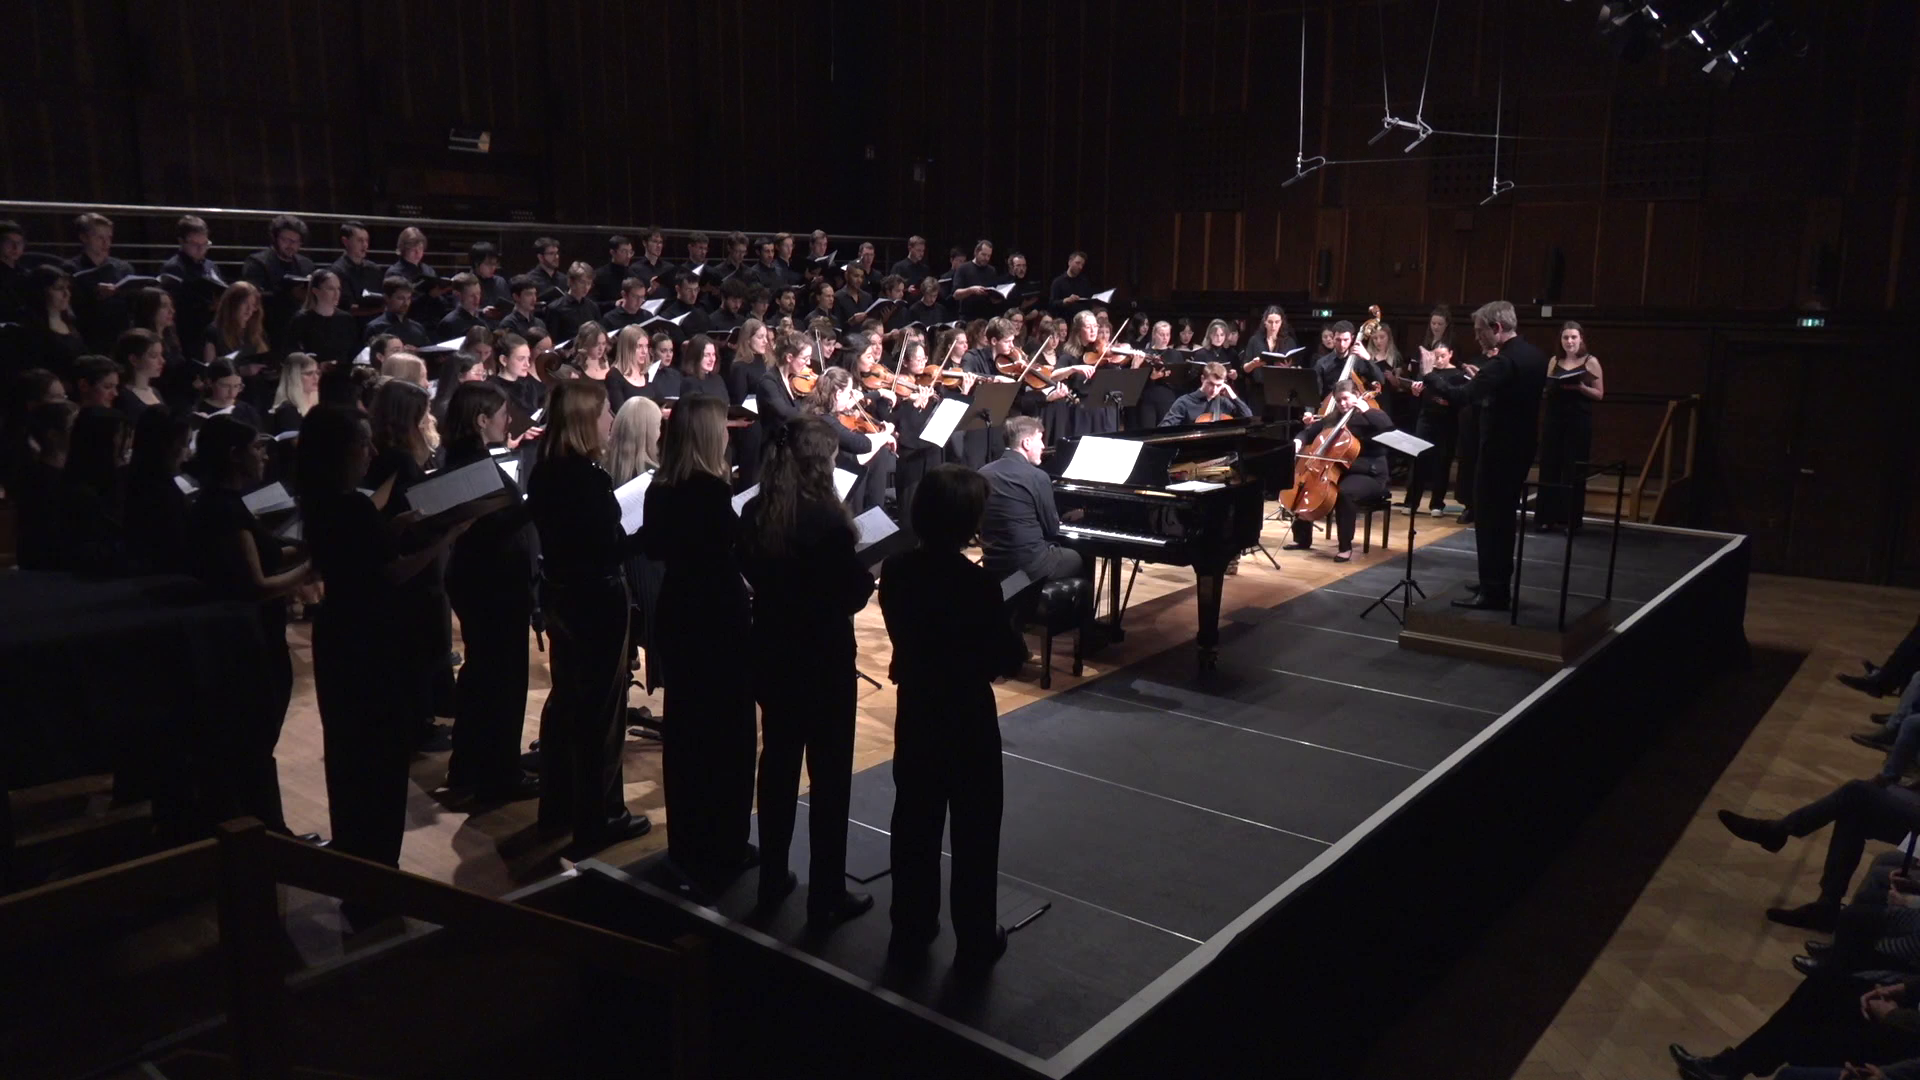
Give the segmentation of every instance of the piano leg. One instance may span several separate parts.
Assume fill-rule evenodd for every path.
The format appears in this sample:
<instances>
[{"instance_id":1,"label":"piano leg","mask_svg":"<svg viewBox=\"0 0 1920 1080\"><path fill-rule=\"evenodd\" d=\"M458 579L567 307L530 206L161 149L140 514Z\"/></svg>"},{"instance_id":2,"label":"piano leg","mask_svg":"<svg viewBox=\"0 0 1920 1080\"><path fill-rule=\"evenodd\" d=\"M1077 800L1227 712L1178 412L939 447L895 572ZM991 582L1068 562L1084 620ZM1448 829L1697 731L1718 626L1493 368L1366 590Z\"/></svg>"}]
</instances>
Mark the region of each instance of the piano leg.
<instances>
[{"instance_id":1,"label":"piano leg","mask_svg":"<svg viewBox=\"0 0 1920 1080\"><path fill-rule=\"evenodd\" d=\"M1119 642L1124 640L1125 635L1121 625L1124 612L1121 585L1121 572L1123 568L1123 561L1118 555L1107 558L1106 573L1109 595L1106 641Z\"/></svg>"},{"instance_id":2,"label":"piano leg","mask_svg":"<svg viewBox=\"0 0 1920 1080\"><path fill-rule=\"evenodd\" d=\"M1201 671L1212 671L1217 663L1219 636L1219 623L1225 567L1196 567L1196 597L1198 604L1198 628L1196 638L1198 649L1198 666Z\"/></svg>"}]
</instances>

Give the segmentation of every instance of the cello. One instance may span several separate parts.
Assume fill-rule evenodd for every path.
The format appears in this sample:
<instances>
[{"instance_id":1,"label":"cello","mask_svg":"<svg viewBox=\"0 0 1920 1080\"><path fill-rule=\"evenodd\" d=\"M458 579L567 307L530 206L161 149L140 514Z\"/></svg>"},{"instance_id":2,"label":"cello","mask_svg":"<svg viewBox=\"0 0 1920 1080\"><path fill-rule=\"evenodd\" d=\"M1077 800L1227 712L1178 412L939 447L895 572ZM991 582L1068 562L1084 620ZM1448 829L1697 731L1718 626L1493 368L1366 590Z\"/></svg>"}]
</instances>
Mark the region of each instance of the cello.
<instances>
[{"instance_id":1,"label":"cello","mask_svg":"<svg viewBox=\"0 0 1920 1080\"><path fill-rule=\"evenodd\" d=\"M1322 431L1296 455L1294 483L1285 500L1285 507L1296 520L1313 521L1324 520L1338 500L1340 482L1347 468L1361 453L1360 441L1348 429L1348 422L1354 412L1343 410L1339 420ZM1339 383L1335 383L1336 389L1329 395L1327 408L1338 408ZM1350 357L1347 367L1350 373L1352 362Z\"/></svg>"}]
</instances>

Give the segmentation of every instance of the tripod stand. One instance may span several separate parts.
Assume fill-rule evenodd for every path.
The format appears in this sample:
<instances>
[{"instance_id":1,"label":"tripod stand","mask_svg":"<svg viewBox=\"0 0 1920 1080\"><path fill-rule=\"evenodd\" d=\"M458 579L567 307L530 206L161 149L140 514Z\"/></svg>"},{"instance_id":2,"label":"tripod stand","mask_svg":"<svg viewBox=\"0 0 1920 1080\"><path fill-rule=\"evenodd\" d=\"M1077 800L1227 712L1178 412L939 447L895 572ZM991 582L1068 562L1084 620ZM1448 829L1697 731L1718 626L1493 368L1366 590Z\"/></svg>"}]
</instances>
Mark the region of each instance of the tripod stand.
<instances>
[{"instance_id":1,"label":"tripod stand","mask_svg":"<svg viewBox=\"0 0 1920 1080\"><path fill-rule=\"evenodd\" d=\"M1404 570L1402 579L1379 596L1360 615L1365 618L1376 608L1384 609L1404 627L1406 621L1405 612L1412 606L1414 593L1424 600L1428 598L1413 577L1413 560L1418 512L1409 512ZM1432 443L1395 429L1375 437L1376 441L1409 457L1412 470L1420 467L1420 455L1433 447ZM1390 603L1397 595L1401 608L1396 612Z\"/></svg>"}]
</instances>

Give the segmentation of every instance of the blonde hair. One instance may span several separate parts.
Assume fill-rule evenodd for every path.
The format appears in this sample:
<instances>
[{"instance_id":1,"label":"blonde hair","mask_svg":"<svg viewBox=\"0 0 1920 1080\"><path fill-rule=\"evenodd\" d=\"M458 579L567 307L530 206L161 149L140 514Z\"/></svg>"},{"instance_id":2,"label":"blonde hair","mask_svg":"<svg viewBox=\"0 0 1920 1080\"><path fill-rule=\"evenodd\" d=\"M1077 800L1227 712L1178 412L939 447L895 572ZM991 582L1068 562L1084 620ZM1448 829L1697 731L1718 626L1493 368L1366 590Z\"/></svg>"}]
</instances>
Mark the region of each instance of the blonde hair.
<instances>
[{"instance_id":1,"label":"blonde hair","mask_svg":"<svg viewBox=\"0 0 1920 1080\"><path fill-rule=\"evenodd\" d=\"M380 375L409 382L424 389L428 379L426 364L419 356L410 353L402 352L390 355L381 362Z\"/></svg>"},{"instance_id":2,"label":"blonde hair","mask_svg":"<svg viewBox=\"0 0 1920 1080\"><path fill-rule=\"evenodd\" d=\"M318 365L314 358L306 353L294 352L288 354L283 364L278 384L271 406L275 409L290 402L303 417L316 402L307 396L304 385L304 375L317 369Z\"/></svg>"},{"instance_id":3,"label":"blonde hair","mask_svg":"<svg viewBox=\"0 0 1920 1080\"><path fill-rule=\"evenodd\" d=\"M727 431L726 426L727 404L721 399L706 395L697 395L682 400L677 404L661 445L660 468L656 481L671 486L698 474L709 475L725 482L731 473L726 460Z\"/></svg>"},{"instance_id":4,"label":"blonde hair","mask_svg":"<svg viewBox=\"0 0 1920 1080\"><path fill-rule=\"evenodd\" d=\"M608 449L606 466L616 486L622 485L649 470L657 468L663 414L657 403L647 397L635 396L626 400L615 415Z\"/></svg>"},{"instance_id":5,"label":"blonde hair","mask_svg":"<svg viewBox=\"0 0 1920 1080\"><path fill-rule=\"evenodd\" d=\"M615 342L613 369L618 371L630 381L646 379L646 368L638 362L639 349L643 345L648 346L650 359L650 342L645 331L637 325L629 325L618 332Z\"/></svg>"},{"instance_id":6,"label":"blonde hair","mask_svg":"<svg viewBox=\"0 0 1920 1080\"><path fill-rule=\"evenodd\" d=\"M603 382L585 379L556 380L549 389L549 400L546 412L547 430L539 442L539 456L541 460L572 456L598 461L606 449L599 432L598 421L607 408L607 395Z\"/></svg>"}]
</instances>

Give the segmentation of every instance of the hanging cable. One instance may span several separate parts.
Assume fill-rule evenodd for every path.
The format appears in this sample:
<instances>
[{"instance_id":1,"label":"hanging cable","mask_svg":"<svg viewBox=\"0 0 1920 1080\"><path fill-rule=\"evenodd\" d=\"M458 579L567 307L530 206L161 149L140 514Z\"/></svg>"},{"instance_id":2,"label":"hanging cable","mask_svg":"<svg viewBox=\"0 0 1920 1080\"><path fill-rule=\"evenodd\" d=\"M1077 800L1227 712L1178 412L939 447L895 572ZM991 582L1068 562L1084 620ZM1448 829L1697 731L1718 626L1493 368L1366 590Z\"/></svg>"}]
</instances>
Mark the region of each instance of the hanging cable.
<instances>
[{"instance_id":1,"label":"hanging cable","mask_svg":"<svg viewBox=\"0 0 1920 1080\"><path fill-rule=\"evenodd\" d=\"M1304 111L1307 51L1307 31L1306 16L1303 10L1302 16L1300 48L1300 72L1298 134L1295 175L1282 182L1282 187L1290 186L1329 163L1324 156L1317 156L1309 161L1304 154Z\"/></svg>"},{"instance_id":2,"label":"hanging cable","mask_svg":"<svg viewBox=\"0 0 1920 1080\"><path fill-rule=\"evenodd\" d=\"M1500 57L1496 102L1496 122L1493 137L1493 173L1490 195L1479 204L1483 206L1497 199L1515 186L1512 181L1501 182L1499 169L1501 147L1500 143L1504 95L1504 80L1505 54L1503 50Z\"/></svg>"}]
</instances>

